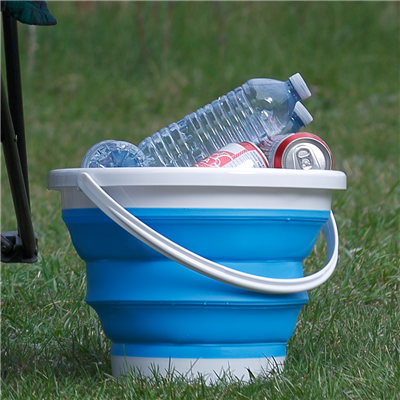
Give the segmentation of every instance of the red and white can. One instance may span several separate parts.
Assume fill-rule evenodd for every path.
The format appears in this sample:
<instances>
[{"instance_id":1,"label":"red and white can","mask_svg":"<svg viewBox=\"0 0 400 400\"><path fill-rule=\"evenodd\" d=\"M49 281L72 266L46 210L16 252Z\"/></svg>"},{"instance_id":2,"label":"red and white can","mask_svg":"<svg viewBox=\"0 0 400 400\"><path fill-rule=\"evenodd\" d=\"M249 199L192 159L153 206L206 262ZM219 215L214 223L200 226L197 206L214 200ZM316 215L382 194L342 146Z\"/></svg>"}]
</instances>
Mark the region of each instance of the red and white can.
<instances>
[{"instance_id":1,"label":"red and white can","mask_svg":"<svg viewBox=\"0 0 400 400\"><path fill-rule=\"evenodd\" d=\"M255 145L249 142L244 142L242 143L231 143L210 155L192 166L193 167L236 168L268 168L268 160L262 151Z\"/></svg>"},{"instance_id":2,"label":"red and white can","mask_svg":"<svg viewBox=\"0 0 400 400\"><path fill-rule=\"evenodd\" d=\"M277 135L263 141L258 146L264 153L268 159L270 167L276 168L297 169L309 170L313 169L324 170L328 170L333 168L333 160L331 151L325 142L320 138L314 134L303 132L300 132L287 135Z\"/></svg>"}]
</instances>

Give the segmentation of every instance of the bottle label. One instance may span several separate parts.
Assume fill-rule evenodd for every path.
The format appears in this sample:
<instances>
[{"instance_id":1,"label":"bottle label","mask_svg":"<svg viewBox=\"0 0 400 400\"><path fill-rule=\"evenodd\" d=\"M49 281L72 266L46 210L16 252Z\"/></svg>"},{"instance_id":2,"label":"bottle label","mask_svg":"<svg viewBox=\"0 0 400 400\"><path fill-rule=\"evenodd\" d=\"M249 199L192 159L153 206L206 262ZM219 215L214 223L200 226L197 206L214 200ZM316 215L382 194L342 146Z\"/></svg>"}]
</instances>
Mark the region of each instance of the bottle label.
<instances>
[{"instance_id":1,"label":"bottle label","mask_svg":"<svg viewBox=\"0 0 400 400\"><path fill-rule=\"evenodd\" d=\"M268 168L268 160L259 148L250 142L245 142L241 143L232 143L213 153L209 156L192 166L193 167L203 167L226 168Z\"/></svg>"}]
</instances>

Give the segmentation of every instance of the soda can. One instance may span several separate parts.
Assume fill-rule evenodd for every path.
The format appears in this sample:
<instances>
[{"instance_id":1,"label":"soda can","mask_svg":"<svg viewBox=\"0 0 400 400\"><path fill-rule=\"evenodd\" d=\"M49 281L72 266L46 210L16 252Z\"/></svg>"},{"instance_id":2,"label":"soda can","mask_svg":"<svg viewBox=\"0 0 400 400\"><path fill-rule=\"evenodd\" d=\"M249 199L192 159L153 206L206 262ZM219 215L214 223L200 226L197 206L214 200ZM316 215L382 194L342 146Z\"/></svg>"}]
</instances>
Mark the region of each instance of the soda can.
<instances>
[{"instance_id":1,"label":"soda can","mask_svg":"<svg viewBox=\"0 0 400 400\"><path fill-rule=\"evenodd\" d=\"M205 167L228 168L268 168L268 160L262 151L255 145L249 142L244 142L240 143L231 143L210 155L192 166L193 167Z\"/></svg>"},{"instance_id":2,"label":"soda can","mask_svg":"<svg viewBox=\"0 0 400 400\"><path fill-rule=\"evenodd\" d=\"M276 168L295 169L309 170L313 169L324 170L328 170L332 169L333 165L332 153L326 143L320 138L314 134L303 132L300 132L287 135L277 135L265 140L258 145L267 157L269 162L270 167Z\"/></svg>"}]
</instances>

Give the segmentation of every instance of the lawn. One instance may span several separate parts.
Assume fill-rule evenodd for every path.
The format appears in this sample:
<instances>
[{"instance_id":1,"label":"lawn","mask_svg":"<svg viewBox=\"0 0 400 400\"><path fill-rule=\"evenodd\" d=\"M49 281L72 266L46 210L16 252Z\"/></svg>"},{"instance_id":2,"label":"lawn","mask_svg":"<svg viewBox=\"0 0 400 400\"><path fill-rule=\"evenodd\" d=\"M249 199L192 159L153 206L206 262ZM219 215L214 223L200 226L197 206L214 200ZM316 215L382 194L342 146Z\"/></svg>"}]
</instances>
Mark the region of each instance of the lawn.
<instances>
[{"instance_id":1,"label":"lawn","mask_svg":"<svg viewBox=\"0 0 400 400\"><path fill-rule=\"evenodd\" d=\"M32 28L19 24L19 32L33 225L39 237L39 261L34 264L3 264L1 274L1 389L3 399L383 399L400 399L400 375L399 164L400 5L396 2L47 2L58 22L57 26ZM59 193L46 190L47 173L52 169L78 167L87 148L108 137L138 144L142 139L255 77L266 77L284 80L299 71L310 87L313 96L303 102L315 119L305 130L322 137L332 149L335 169L346 172L349 188L334 193L332 207L339 227L340 243L338 267L331 279L321 287L309 292L310 300L300 313L295 332L288 344L285 368L282 374L253 379L250 383L223 379L207 387L203 379L187 380L183 378L128 376L118 380L110 375L110 342L104 335L96 313L85 303L86 285L85 265L76 253L62 219ZM16 230L15 216L2 156L1 231ZM312 271L325 262L324 242L320 239L305 262L305 273ZM2 56L2 73L5 78L4 61Z\"/></svg>"}]
</instances>

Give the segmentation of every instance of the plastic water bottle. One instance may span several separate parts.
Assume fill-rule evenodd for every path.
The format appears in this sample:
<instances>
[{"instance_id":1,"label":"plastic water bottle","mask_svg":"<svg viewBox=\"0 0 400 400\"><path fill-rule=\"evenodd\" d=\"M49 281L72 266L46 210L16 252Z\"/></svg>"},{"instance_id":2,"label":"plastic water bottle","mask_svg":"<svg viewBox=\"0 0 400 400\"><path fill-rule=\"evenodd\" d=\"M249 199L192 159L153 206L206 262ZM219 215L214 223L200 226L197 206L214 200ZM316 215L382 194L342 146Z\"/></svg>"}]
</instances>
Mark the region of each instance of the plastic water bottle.
<instances>
[{"instance_id":1,"label":"plastic water bottle","mask_svg":"<svg viewBox=\"0 0 400 400\"><path fill-rule=\"evenodd\" d=\"M297 73L289 78L286 82L265 78L252 79L232 91L193 113L186 116L181 120L168 126L155 133L141 142L138 147L145 154L150 166L181 167L188 167L203 159L215 151L231 143L247 141L257 144L265 139L281 133L290 122L295 105L299 101L309 97L311 93L301 75Z\"/></svg>"},{"instance_id":2,"label":"plastic water bottle","mask_svg":"<svg viewBox=\"0 0 400 400\"><path fill-rule=\"evenodd\" d=\"M88 168L130 167L134 167L149 166L148 160L141 150L133 144L125 141L106 140L94 145L85 155L81 167ZM295 106L294 111L286 127L281 131L279 136L298 132L302 127L307 125L313 120L312 116L301 102L297 102Z\"/></svg>"},{"instance_id":3,"label":"plastic water bottle","mask_svg":"<svg viewBox=\"0 0 400 400\"><path fill-rule=\"evenodd\" d=\"M280 135L295 133L299 131L302 127L307 125L313 121L313 117L306 108L301 102L297 102L295 106L294 111L292 115L288 124L283 129L279 134Z\"/></svg>"},{"instance_id":4,"label":"plastic water bottle","mask_svg":"<svg viewBox=\"0 0 400 400\"><path fill-rule=\"evenodd\" d=\"M83 168L100 168L123 167L144 167L148 166L148 162L145 156L139 148L131 143L123 141L111 140L105 140L94 145L87 151L82 161L81 166Z\"/></svg>"},{"instance_id":5,"label":"plastic water bottle","mask_svg":"<svg viewBox=\"0 0 400 400\"><path fill-rule=\"evenodd\" d=\"M106 140L98 143L89 149L83 159L81 167L88 168L167 166L190 166L194 164L195 155L187 152L180 152L178 159L173 157L174 151L179 152L170 135L164 135L157 147L157 136L176 124L172 124L168 127L146 139L138 147L129 142L113 140ZM280 124L279 131L275 122L276 128L273 135L271 128L269 136L265 134L266 130L258 132L253 129L258 125L253 114L257 107L249 107L247 113L251 118L247 122L243 117L240 124L236 126L232 123L232 112L224 122L226 126L220 125L222 133L218 138L211 136L212 141L208 145L208 151L215 148L210 154L230 143L238 142L246 137L257 143L271 136L298 132L300 128L310 123L313 119L311 115L300 101L295 100L293 112L289 120L285 125ZM185 119L177 123L183 125L186 118L200 113L200 119L205 117L200 112L211 107L218 110L216 102L221 101L222 106L225 97L227 104L236 104L232 100L232 93L239 92L237 96L240 100L241 87L217 100L185 118ZM295 91L303 93L303 97L310 94L307 87L299 74L297 74L290 78L288 82L294 81L293 90L296 83L304 85ZM287 83L270 79L254 79L241 86L245 88L257 86L252 81L265 81L271 86L280 86ZM277 110L269 110L271 122L277 117ZM265 128L263 118L259 127ZM233 122L238 122L237 116L233 116ZM240 131L240 135L232 135L232 128L234 133ZM140 146L144 149L147 155L141 151ZM209 131L205 130L204 134L205 138ZM218 131L209 127L213 133ZM151 154L151 150L155 153L156 158ZM247 110L236 110L240 113ZM189 146L182 146L187 150ZM145 143L149 144L146 150ZM178 145L182 143L178 139ZM227 96L231 97L230 102ZM266 109L261 110L265 113Z\"/></svg>"}]
</instances>

